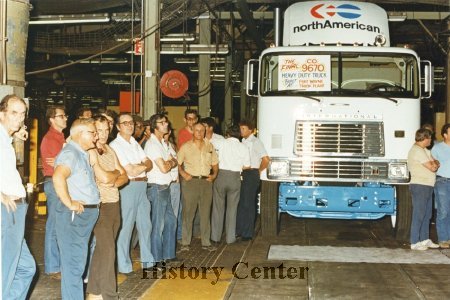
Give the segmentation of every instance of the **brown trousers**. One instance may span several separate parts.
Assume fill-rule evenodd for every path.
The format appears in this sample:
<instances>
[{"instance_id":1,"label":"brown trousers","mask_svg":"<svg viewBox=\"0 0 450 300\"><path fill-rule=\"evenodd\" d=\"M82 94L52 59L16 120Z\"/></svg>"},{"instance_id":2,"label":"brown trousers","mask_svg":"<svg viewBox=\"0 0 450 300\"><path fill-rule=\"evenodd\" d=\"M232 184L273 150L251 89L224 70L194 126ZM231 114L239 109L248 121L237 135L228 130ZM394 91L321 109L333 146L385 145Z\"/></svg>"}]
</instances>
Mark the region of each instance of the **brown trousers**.
<instances>
[{"instance_id":1,"label":"brown trousers","mask_svg":"<svg viewBox=\"0 0 450 300\"><path fill-rule=\"evenodd\" d=\"M92 294L99 295L101 294L103 299L118 299L117 288L115 264L116 252L116 240L121 221L120 218L120 205L119 201L114 203L102 203L100 207L99 217L94 228L94 233L96 240L96 244L91 263L87 288L87 292Z\"/></svg>"},{"instance_id":2,"label":"brown trousers","mask_svg":"<svg viewBox=\"0 0 450 300\"><path fill-rule=\"evenodd\" d=\"M202 246L211 246L210 240L211 230L210 223L212 199L212 183L203 179L198 179L194 178L189 181L184 180L181 182L182 194L182 245L189 245L191 241L192 235L193 222L197 208L199 209L200 223L200 229Z\"/></svg>"}]
</instances>

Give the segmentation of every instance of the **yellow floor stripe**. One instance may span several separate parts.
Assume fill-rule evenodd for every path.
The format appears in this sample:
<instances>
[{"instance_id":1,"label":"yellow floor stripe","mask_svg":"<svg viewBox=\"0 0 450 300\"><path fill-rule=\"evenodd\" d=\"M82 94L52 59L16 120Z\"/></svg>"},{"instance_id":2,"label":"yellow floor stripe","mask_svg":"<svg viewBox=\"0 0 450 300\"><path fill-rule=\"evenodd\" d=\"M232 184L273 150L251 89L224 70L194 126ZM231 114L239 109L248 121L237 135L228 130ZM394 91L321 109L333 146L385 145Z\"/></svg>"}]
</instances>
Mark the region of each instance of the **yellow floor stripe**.
<instances>
[{"instance_id":1,"label":"yellow floor stripe","mask_svg":"<svg viewBox=\"0 0 450 300\"><path fill-rule=\"evenodd\" d=\"M223 299L233 276L231 270L222 269L218 281L216 273L208 272L204 274L200 273L196 279L189 278L194 276L186 276L187 270L185 273L185 278L180 278L180 272L175 272L176 278L168 273L166 275L166 279L162 279L162 273L158 273L159 278L144 294L140 299L142 300L153 299L191 299L196 300L209 299Z\"/></svg>"}]
</instances>

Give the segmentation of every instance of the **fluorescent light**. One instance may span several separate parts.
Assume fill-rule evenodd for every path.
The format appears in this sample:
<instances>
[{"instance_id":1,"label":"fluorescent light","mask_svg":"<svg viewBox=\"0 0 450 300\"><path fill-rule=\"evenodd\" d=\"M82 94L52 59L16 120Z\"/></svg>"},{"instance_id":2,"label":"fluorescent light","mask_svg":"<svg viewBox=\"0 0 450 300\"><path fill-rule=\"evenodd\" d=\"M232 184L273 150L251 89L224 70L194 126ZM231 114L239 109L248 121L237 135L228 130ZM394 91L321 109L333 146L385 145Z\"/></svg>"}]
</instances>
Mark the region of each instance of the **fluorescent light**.
<instances>
[{"instance_id":1,"label":"fluorescent light","mask_svg":"<svg viewBox=\"0 0 450 300\"><path fill-rule=\"evenodd\" d=\"M82 14L80 15L42 15L35 17L31 17L31 20L29 22L30 25L42 25L47 24L45 25L56 24L68 24L91 23L105 23L110 21L110 18L108 14Z\"/></svg>"},{"instance_id":2,"label":"fluorescent light","mask_svg":"<svg viewBox=\"0 0 450 300\"><path fill-rule=\"evenodd\" d=\"M400 12L389 12L388 15L388 20L392 22L401 22L405 21L407 17L406 13Z\"/></svg>"},{"instance_id":3,"label":"fluorescent light","mask_svg":"<svg viewBox=\"0 0 450 300\"><path fill-rule=\"evenodd\" d=\"M177 33L175 34L168 34L166 35L161 37L160 40L162 42L185 42L183 41L191 42L195 41L195 35L193 34L183 34Z\"/></svg>"},{"instance_id":4,"label":"fluorescent light","mask_svg":"<svg viewBox=\"0 0 450 300\"><path fill-rule=\"evenodd\" d=\"M168 45L162 44L160 54L228 54L229 50L227 44L220 44L217 48L216 45L192 44L185 45L181 44L172 44Z\"/></svg>"},{"instance_id":5,"label":"fluorescent light","mask_svg":"<svg viewBox=\"0 0 450 300\"><path fill-rule=\"evenodd\" d=\"M128 60L126 59L115 59L111 58L109 59L99 59L85 60L79 62L82 64L124 64L128 63ZM72 62L74 61L70 61L68 62Z\"/></svg>"}]
</instances>

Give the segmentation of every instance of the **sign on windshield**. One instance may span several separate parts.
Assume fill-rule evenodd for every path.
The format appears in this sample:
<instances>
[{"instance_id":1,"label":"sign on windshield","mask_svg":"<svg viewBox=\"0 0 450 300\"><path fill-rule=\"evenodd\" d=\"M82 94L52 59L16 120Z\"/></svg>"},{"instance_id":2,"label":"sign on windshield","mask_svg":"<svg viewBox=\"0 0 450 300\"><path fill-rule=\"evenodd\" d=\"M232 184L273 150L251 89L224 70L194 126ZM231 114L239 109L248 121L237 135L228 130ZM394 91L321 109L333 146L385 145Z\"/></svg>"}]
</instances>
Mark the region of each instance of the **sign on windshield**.
<instances>
[{"instance_id":1,"label":"sign on windshield","mask_svg":"<svg viewBox=\"0 0 450 300\"><path fill-rule=\"evenodd\" d=\"M279 56L278 73L278 90L292 90L315 91L331 91L331 62L330 55L284 55Z\"/></svg>"}]
</instances>

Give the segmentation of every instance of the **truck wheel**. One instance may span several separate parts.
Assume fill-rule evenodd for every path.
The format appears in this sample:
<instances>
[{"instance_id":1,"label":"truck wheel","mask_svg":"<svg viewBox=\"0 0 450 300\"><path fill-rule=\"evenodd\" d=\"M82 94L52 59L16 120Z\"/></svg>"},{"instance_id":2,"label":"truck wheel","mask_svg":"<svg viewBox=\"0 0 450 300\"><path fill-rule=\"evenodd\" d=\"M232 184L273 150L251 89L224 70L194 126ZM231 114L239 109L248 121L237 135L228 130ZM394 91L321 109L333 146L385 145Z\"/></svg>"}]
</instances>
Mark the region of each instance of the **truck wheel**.
<instances>
[{"instance_id":1,"label":"truck wheel","mask_svg":"<svg viewBox=\"0 0 450 300\"><path fill-rule=\"evenodd\" d=\"M278 234L279 215L278 202L278 182L275 182L263 180L261 183L260 206L260 210L261 230L263 237L272 237Z\"/></svg>"},{"instance_id":2,"label":"truck wheel","mask_svg":"<svg viewBox=\"0 0 450 300\"><path fill-rule=\"evenodd\" d=\"M410 231L412 215L412 202L410 193L408 185L396 185L397 209L397 213L395 227L395 236L397 240L405 242L409 242L410 236Z\"/></svg>"}]
</instances>

